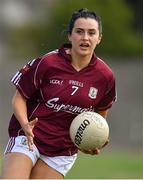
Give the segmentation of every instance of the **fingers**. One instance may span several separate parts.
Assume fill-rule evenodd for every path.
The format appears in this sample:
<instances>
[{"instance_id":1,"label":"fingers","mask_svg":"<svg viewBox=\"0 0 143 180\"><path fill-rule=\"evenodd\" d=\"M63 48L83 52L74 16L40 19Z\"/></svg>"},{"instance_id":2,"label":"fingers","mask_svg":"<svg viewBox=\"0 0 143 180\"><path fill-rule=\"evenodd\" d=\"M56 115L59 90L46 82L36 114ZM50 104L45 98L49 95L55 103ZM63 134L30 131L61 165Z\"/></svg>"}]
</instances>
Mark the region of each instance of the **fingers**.
<instances>
[{"instance_id":1,"label":"fingers","mask_svg":"<svg viewBox=\"0 0 143 180\"><path fill-rule=\"evenodd\" d=\"M37 118L33 119L33 120L29 122L29 126L30 125L34 127L38 121L38 118Z\"/></svg>"},{"instance_id":2,"label":"fingers","mask_svg":"<svg viewBox=\"0 0 143 180\"><path fill-rule=\"evenodd\" d=\"M101 154L100 153L102 148L104 148L109 142L109 138L101 148L97 148L93 150L88 150L78 149L81 151L86 154L95 155Z\"/></svg>"},{"instance_id":3,"label":"fingers","mask_svg":"<svg viewBox=\"0 0 143 180\"><path fill-rule=\"evenodd\" d=\"M93 154L91 155L96 155L100 154L100 149L96 148L94 151L93 149L91 153Z\"/></svg>"},{"instance_id":4,"label":"fingers","mask_svg":"<svg viewBox=\"0 0 143 180\"><path fill-rule=\"evenodd\" d=\"M38 122L38 118L36 118L34 119L28 123L25 129L25 134L27 138L28 142L29 150L32 151L33 151L33 143L34 145L33 138L34 138L33 129L37 122Z\"/></svg>"},{"instance_id":5,"label":"fingers","mask_svg":"<svg viewBox=\"0 0 143 180\"><path fill-rule=\"evenodd\" d=\"M32 131L28 131L30 132L24 134L26 135L28 142L29 150L32 151L33 151L33 144L34 142L33 141L34 135Z\"/></svg>"},{"instance_id":6,"label":"fingers","mask_svg":"<svg viewBox=\"0 0 143 180\"><path fill-rule=\"evenodd\" d=\"M33 137L29 137L31 136L27 137L28 141L29 150L32 151L33 151Z\"/></svg>"},{"instance_id":7,"label":"fingers","mask_svg":"<svg viewBox=\"0 0 143 180\"><path fill-rule=\"evenodd\" d=\"M81 149L79 150L86 154L95 155L101 154L100 153L100 149L97 148L93 150L85 150Z\"/></svg>"},{"instance_id":8,"label":"fingers","mask_svg":"<svg viewBox=\"0 0 143 180\"><path fill-rule=\"evenodd\" d=\"M101 148L96 148L92 150L88 150L80 149L79 150L86 154L95 155L101 154L100 153L102 148L104 148L109 142L109 138Z\"/></svg>"}]
</instances>

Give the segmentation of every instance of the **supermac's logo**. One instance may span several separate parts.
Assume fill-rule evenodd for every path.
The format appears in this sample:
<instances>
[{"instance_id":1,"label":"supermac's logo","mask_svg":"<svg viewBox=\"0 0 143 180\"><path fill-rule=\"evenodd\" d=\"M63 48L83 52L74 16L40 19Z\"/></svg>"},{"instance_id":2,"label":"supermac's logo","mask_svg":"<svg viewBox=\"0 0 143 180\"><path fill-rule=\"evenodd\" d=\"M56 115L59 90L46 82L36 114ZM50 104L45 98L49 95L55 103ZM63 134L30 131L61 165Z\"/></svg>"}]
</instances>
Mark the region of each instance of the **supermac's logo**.
<instances>
[{"instance_id":1,"label":"supermac's logo","mask_svg":"<svg viewBox=\"0 0 143 180\"><path fill-rule=\"evenodd\" d=\"M89 93L88 96L92 99L96 99L98 91L99 90L93 87L90 87Z\"/></svg>"},{"instance_id":2,"label":"supermac's logo","mask_svg":"<svg viewBox=\"0 0 143 180\"><path fill-rule=\"evenodd\" d=\"M64 104L59 102L60 100L60 98L58 97L54 97L56 98L49 99L45 104L47 107L52 109L57 112L62 111L66 111L66 112L75 114L78 113L76 114L86 111L92 111L95 109L91 106L86 108L83 108L79 106L75 106L71 104Z\"/></svg>"}]
</instances>

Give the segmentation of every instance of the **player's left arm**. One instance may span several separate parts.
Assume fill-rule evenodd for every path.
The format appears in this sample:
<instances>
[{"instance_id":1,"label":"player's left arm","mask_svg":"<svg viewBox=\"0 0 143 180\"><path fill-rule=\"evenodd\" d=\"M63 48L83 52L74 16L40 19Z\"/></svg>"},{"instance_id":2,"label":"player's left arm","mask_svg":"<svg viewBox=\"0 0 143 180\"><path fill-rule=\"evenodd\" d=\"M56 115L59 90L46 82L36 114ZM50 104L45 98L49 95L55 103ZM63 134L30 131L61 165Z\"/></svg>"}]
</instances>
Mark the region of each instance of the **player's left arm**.
<instances>
[{"instance_id":1,"label":"player's left arm","mask_svg":"<svg viewBox=\"0 0 143 180\"><path fill-rule=\"evenodd\" d=\"M97 111L97 113L104 117L106 120L108 113L109 110L107 109L108 110Z\"/></svg>"}]
</instances>

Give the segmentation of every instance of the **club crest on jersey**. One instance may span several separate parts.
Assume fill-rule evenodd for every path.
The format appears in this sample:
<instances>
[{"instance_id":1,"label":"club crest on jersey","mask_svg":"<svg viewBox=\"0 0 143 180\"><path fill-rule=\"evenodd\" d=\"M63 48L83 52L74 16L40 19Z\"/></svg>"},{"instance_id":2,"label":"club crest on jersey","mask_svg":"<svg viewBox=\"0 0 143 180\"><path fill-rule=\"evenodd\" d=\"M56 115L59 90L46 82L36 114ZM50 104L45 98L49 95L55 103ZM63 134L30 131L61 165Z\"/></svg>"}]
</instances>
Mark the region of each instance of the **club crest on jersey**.
<instances>
[{"instance_id":1,"label":"club crest on jersey","mask_svg":"<svg viewBox=\"0 0 143 180\"><path fill-rule=\"evenodd\" d=\"M88 96L92 99L96 99L97 93L98 93L98 89L94 88L95 87L90 87L89 93Z\"/></svg>"}]
</instances>

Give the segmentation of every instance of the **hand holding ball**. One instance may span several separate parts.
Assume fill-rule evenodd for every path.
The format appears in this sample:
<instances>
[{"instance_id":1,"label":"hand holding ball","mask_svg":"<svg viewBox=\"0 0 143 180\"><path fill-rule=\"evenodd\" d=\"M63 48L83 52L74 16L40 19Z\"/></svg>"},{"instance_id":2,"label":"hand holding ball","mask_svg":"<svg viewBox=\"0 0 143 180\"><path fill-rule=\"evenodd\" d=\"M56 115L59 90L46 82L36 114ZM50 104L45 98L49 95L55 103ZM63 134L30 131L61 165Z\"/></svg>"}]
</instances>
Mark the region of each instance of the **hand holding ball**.
<instances>
[{"instance_id":1,"label":"hand holding ball","mask_svg":"<svg viewBox=\"0 0 143 180\"><path fill-rule=\"evenodd\" d=\"M93 112L83 112L75 117L71 124L70 129L70 136L74 144L80 149L87 150L94 150L97 148L101 149L103 145L108 141L109 133L109 127L106 120L100 114Z\"/></svg>"}]
</instances>

